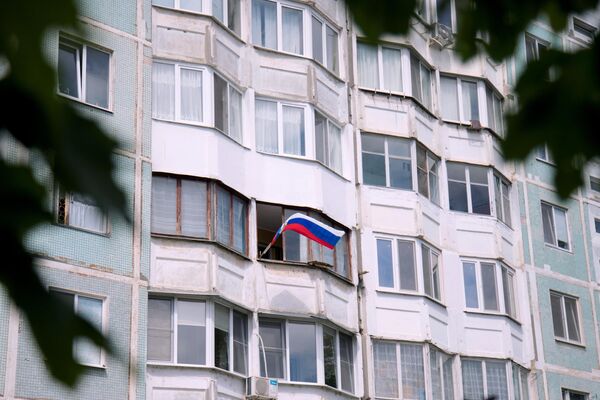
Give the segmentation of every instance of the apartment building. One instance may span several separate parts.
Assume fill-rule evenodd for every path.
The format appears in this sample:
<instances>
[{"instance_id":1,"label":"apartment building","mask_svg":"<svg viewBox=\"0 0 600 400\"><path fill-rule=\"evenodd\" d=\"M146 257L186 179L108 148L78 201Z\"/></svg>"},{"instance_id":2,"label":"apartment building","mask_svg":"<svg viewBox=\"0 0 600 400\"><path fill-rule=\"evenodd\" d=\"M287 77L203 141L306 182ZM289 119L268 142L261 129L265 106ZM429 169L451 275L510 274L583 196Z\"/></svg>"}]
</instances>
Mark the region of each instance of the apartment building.
<instances>
[{"instance_id":1,"label":"apartment building","mask_svg":"<svg viewBox=\"0 0 600 400\"><path fill-rule=\"evenodd\" d=\"M385 36L376 44L367 42L341 0L159 0L103 4L81 0L82 32L49 32L46 53L59 70L57 94L100 123L118 142L116 179L127 193L132 226L112 215L103 215L89 199L57 188L42 161L7 142L2 148L4 158L36 165L39 179L47 185L57 222L32 232L27 244L39 257L39 269L48 287L113 338L117 352L110 356L83 341L73 350L87 368L79 385L72 391L52 381L18 311L0 296L0 378L0 398L204 400L260 398L297 399L506 399L591 400L599 396L600 218L600 166L591 164L585 186L567 202L559 201L552 186L552 157L545 148L523 164L508 163L499 152L504 130L503 110L514 105L513 86L524 64L549 46L585 46L598 28L600 18L596 14L575 17L565 35L555 35L542 23L532 24L513 59L497 64L483 54L464 64L451 47L457 19L453 6L424 0L415 23L406 36ZM332 251L293 232L286 232L263 254L281 224L293 213L303 213L346 233Z\"/></svg>"}]
</instances>

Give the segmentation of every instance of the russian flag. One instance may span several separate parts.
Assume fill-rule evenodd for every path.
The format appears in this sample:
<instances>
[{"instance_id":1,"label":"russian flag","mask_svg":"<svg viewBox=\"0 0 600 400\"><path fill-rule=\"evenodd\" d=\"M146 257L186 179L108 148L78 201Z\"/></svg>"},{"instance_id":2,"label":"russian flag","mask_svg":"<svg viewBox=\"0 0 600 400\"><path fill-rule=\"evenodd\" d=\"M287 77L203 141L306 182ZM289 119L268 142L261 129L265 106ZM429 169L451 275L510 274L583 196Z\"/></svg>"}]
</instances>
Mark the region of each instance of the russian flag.
<instances>
[{"instance_id":1,"label":"russian flag","mask_svg":"<svg viewBox=\"0 0 600 400\"><path fill-rule=\"evenodd\" d=\"M344 234L344 231L338 230L326 225L319 221L306 215L299 213L295 213L289 217L279 229L275 235L269 246L270 247L273 245L281 234L286 231L294 231L332 250ZM266 250L262 253L266 253L267 249Z\"/></svg>"}]
</instances>

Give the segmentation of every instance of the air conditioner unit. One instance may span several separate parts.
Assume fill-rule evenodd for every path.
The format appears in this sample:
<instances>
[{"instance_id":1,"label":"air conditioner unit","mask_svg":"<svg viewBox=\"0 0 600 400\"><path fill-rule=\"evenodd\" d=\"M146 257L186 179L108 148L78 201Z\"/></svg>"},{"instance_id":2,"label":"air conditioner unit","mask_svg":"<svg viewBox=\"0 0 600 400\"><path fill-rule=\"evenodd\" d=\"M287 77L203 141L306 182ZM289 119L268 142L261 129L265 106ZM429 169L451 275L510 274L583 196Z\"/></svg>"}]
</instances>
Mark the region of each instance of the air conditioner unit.
<instances>
[{"instance_id":1,"label":"air conditioner unit","mask_svg":"<svg viewBox=\"0 0 600 400\"><path fill-rule=\"evenodd\" d=\"M278 393L278 381L277 379L262 377L254 377L256 376L247 378L246 387L246 399L251 400L273 400L277 399Z\"/></svg>"},{"instance_id":2,"label":"air conditioner unit","mask_svg":"<svg viewBox=\"0 0 600 400\"><path fill-rule=\"evenodd\" d=\"M443 24L437 23L433 23L433 30L432 34L430 38L430 44L434 45L440 48L444 48L453 43L454 43L454 36L451 28Z\"/></svg>"}]
</instances>

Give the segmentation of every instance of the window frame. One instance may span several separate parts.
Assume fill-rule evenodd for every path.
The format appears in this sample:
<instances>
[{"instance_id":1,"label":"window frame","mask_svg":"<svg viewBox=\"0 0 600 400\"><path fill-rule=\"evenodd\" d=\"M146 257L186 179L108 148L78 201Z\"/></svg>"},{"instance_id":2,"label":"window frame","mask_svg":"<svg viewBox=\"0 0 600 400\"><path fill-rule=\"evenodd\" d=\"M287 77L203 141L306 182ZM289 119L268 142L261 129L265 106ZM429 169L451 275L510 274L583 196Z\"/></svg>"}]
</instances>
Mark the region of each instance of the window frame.
<instances>
[{"instance_id":1,"label":"window frame","mask_svg":"<svg viewBox=\"0 0 600 400\"><path fill-rule=\"evenodd\" d=\"M372 370L374 375L376 372L375 347L377 343L390 344L395 346L395 354L396 358L395 362L396 368L396 389L400 397L391 397L378 394L377 390L376 379L373 380L373 390L374 394L373 398L380 399L391 399L404 398L402 395L404 389L404 385L402 373L403 369L402 350L402 345L421 346L421 360L423 367L423 388L426 393L431 378L428 373L429 365L428 361L429 357L427 344L420 342L414 342L380 339L376 339L372 338L370 341L371 359L373 366Z\"/></svg>"},{"instance_id":2,"label":"window frame","mask_svg":"<svg viewBox=\"0 0 600 400\"><path fill-rule=\"evenodd\" d=\"M530 394L528 380L529 371L516 363L512 362L511 364L512 382L513 395L515 400L530 400ZM515 383L515 377L518 380ZM516 395L518 392L518 396ZM517 383L517 385L514 384Z\"/></svg>"},{"instance_id":3,"label":"window frame","mask_svg":"<svg viewBox=\"0 0 600 400\"><path fill-rule=\"evenodd\" d=\"M591 191L594 196L600 196L600 177L592 176L594 175L589 175L589 186ZM598 186L595 189L594 186Z\"/></svg>"},{"instance_id":4,"label":"window frame","mask_svg":"<svg viewBox=\"0 0 600 400\"><path fill-rule=\"evenodd\" d=\"M356 86L360 89L364 90L381 92L390 94L394 94L403 96L410 95L407 89L408 85L406 79L407 73L410 74L410 67L408 72L406 72L406 57L409 57L408 62L410 66L410 50L402 46L391 44L373 44L357 38L356 42L357 54L357 64L356 77L357 81ZM358 67L358 48L359 44L375 48L377 53L377 87L369 87L360 84L360 77ZM402 90L400 91L390 89L386 87L384 72L383 52L384 48L400 52L400 70L398 72L402 86Z\"/></svg>"},{"instance_id":5,"label":"window frame","mask_svg":"<svg viewBox=\"0 0 600 400\"><path fill-rule=\"evenodd\" d=\"M418 262L417 252L416 248L419 243L418 241L402 237L390 236L377 234L375 236L376 246L375 248L377 260L379 256L377 249L377 242L382 241L391 242L391 252L392 256L391 260L392 276L392 286L381 286L379 279L379 263L377 262L378 281L377 286L378 290L387 291L392 291L401 293L425 295L424 291L421 287L422 273L422 262ZM401 276L400 271L401 267L399 262L400 258L398 253L399 249L398 246L400 242L411 243L413 252L413 267L414 265L413 275L416 287L414 290L402 288Z\"/></svg>"},{"instance_id":6,"label":"window frame","mask_svg":"<svg viewBox=\"0 0 600 400\"><path fill-rule=\"evenodd\" d=\"M461 125L477 127L476 125L470 121L476 121L481 125L483 121L483 116L488 113L482 112L482 103L480 93L480 87L482 83L481 79L474 77L467 77L454 75L441 72L439 74L439 95L440 115L439 117L442 121ZM454 119L444 116L444 94L442 88L442 79L451 79L455 80L457 92L456 95L457 95L456 99L458 119ZM478 120L467 120L464 114L463 82L467 82L476 85ZM487 95L484 99L487 107Z\"/></svg>"},{"instance_id":7,"label":"window frame","mask_svg":"<svg viewBox=\"0 0 600 400\"><path fill-rule=\"evenodd\" d=\"M441 251L427 243L423 241L420 241L421 264L423 280L423 292L425 296L443 305L444 292L443 285L441 259ZM430 274L429 278L432 286L431 287L432 293L427 293L427 290L425 286L425 269L423 263L425 255L424 251L426 247L428 254L430 270ZM437 259L437 268L434 268L433 258L434 254ZM439 298L435 296L437 290ZM436 275L437 271L437 280L435 279Z\"/></svg>"},{"instance_id":8,"label":"window frame","mask_svg":"<svg viewBox=\"0 0 600 400\"><path fill-rule=\"evenodd\" d=\"M512 228L512 215L511 198L512 186L511 182L495 170L493 174L494 188L493 187L494 195L493 201L496 218L510 228ZM504 192L506 186L507 193ZM507 206L509 210L505 210ZM498 187L500 191L498 193Z\"/></svg>"},{"instance_id":9,"label":"window frame","mask_svg":"<svg viewBox=\"0 0 600 400\"><path fill-rule=\"evenodd\" d=\"M440 178L441 158L436 155L425 146L419 142L416 143L416 159L417 191L418 194L428 199L433 203L440 206ZM426 178L427 194L422 193L419 184L419 170ZM436 198L432 198L431 189L431 175L435 175L437 190L437 194ZM425 170L419 166L419 149L423 149L425 160ZM430 164L430 159L434 160L435 171L434 173Z\"/></svg>"},{"instance_id":10,"label":"window frame","mask_svg":"<svg viewBox=\"0 0 600 400\"><path fill-rule=\"evenodd\" d=\"M550 308L553 325L553 334L555 341L580 346L585 346L585 342L583 325L581 317L582 313L581 305L579 297L563 293L553 290L549 290L550 298ZM576 340L569 338L569 328L565 300L566 298L575 302L577 314L577 326L575 327L579 333L580 339ZM560 305L561 321L566 337L555 336L554 327L554 319L552 307L552 297L554 296L560 299Z\"/></svg>"},{"instance_id":11,"label":"window frame","mask_svg":"<svg viewBox=\"0 0 600 400\"><path fill-rule=\"evenodd\" d=\"M217 16L215 15L215 11L213 5L214 0L211 1L207 1L210 5L210 15L216 19L219 23L225 27L231 32L235 34L238 38L242 37L242 22L243 18L242 13L243 6L242 8L241 0L235 0L238 5L238 12L239 18L238 22L239 26L239 32L233 28L229 26L229 0L216 0L222 2L223 17L223 21ZM206 0L202 0L203 4ZM181 0L174 0L179 1Z\"/></svg>"},{"instance_id":12,"label":"window frame","mask_svg":"<svg viewBox=\"0 0 600 400\"><path fill-rule=\"evenodd\" d=\"M451 19L451 25L449 27L453 33L457 33L457 16L456 9L455 0L447 0L446 5L450 7ZM435 22L441 24L441 22L439 22L439 18L438 14L439 10L438 2L444 2L444 0L436 0L433 8L432 6L434 15L433 18ZM426 1L428 0L423 0Z\"/></svg>"},{"instance_id":13,"label":"window frame","mask_svg":"<svg viewBox=\"0 0 600 400\"><path fill-rule=\"evenodd\" d=\"M409 191L415 191L416 167L416 152L414 144L415 140L411 138L402 137L369 132L360 130L361 142L361 167L362 177L361 184L368 186L379 187L384 187L390 189ZM362 145L362 139L363 135L368 136L375 136L383 138L384 142L384 154L385 178L386 182L385 186L378 185L370 183L365 183L364 172L364 164L362 161L362 157L364 153L382 156L382 153L377 153L370 151L365 151ZM410 161L411 167L411 187L407 188L391 186L390 158ZM406 156L390 156L389 147L389 139L407 143L409 147L410 157L406 159Z\"/></svg>"},{"instance_id":14,"label":"window frame","mask_svg":"<svg viewBox=\"0 0 600 400\"><path fill-rule=\"evenodd\" d=\"M431 363L431 356L434 351L436 354L436 364L438 364L440 374L441 396L440 400L454 400L456 396L456 390L455 385L458 383L456 378L455 367L455 355L449 354L432 344L426 346L425 370L426 368L425 376L426 382L429 377L429 382L431 382L431 395L433 398L433 373ZM449 398L445 398L447 394L445 389L446 385L446 380L444 366L444 355L451 363L451 371L452 383L451 387L453 396Z\"/></svg>"},{"instance_id":15,"label":"window frame","mask_svg":"<svg viewBox=\"0 0 600 400\"><path fill-rule=\"evenodd\" d=\"M82 297L101 301L102 307L101 317L102 319L100 332L106 336L109 332L108 324L109 320L109 300L108 296L79 291L80 290L73 290L55 286L48 286L48 290L51 294L52 292L73 295L73 311L77 314L78 301L79 297ZM99 364L82 363L77 360L76 347L76 341L73 341L73 356L78 364L87 367L106 369L107 367L106 352L105 348L101 346L97 346L100 352L100 360Z\"/></svg>"},{"instance_id":16,"label":"window frame","mask_svg":"<svg viewBox=\"0 0 600 400\"><path fill-rule=\"evenodd\" d=\"M181 0L173 0L173 6L171 7L166 5L156 4L153 0L151 3L152 6L156 6L168 9L171 9L190 13L199 14L207 14L207 4L212 4L210 0L201 0L200 11L195 10L181 7Z\"/></svg>"},{"instance_id":17,"label":"window frame","mask_svg":"<svg viewBox=\"0 0 600 400\"><path fill-rule=\"evenodd\" d=\"M243 118L244 112L244 95L242 90L232 83L221 74L213 70L213 100L212 105L213 125L216 130L222 133L243 146L244 140ZM227 112L227 125L226 129L222 129L217 126L216 104L215 100L216 92L216 85L215 83L216 79L221 79L225 84L227 94L226 98L227 108L225 111ZM239 111L240 135L239 140L232 136L231 126L232 124L232 112L231 91L237 92L240 96L240 107ZM226 2L228 0L222 0Z\"/></svg>"},{"instance_id":18,"label":"window frame","mask_svg":"<svg viewBox=\"0 0 600 400\"><path fill-rule=\"evenodd\" d=\"M326 18L313 11L310 15L310 35L311 57L315 62L321 65L336 76L340 76L341 69L340 60L341 60L340 53L340 32L338 28L332 24L328 22ZM337 59L337 64L336 68L331 66L328 59L329 51L330 50L327 45L327 29L328 27L337 34L337 50L334 54ZM313 18L321 23L321 41L323 62L317 60L313 46L314 37L313 22Z\"/></svg>"},{"instance_id":19,"label":"window frame","mask_svg":"<svg viewBox=\"0 0 600 400\"><path fill-rule=\"evenodd\" d=\"M314 107L313 119L314 123L312 125L314 128L314 148L315 160L322 165L339 175L343 175L343 159L343 128L318 109ZM329 151L330 145L329 141L331 125L338 129L339 129L340 149L340 161L339 159L340 166L339 170L334 168L331 164L330 153ZM316 114L319 114L325 121L325 129L323 141L324 141L323 153L324 161L318 160L318 155L319 153L317 149L319 145L319 141L317 140L316 119Z\"/></svg>"},{"instance_id":20,"label":"window frame","mask_svg":"<svg viewBox=\"0 0 600 400\"><path fill-rule=\"evenodd\" d=\"M554 166L555 162L552 155L549 150L547 144L543 144L542 146L537 148L535 151L535 156L536 160L541 161L543 162ZM543 158L542 156L541 151L543 151Z\"/></svg>"},{"instance_id":21,"label":"window frame","mask_svg":"<svg viewBox=\"0 0 600 400\"><path fill-rule=\"evenodd\" d=\"M540 46L545 47L545 50L549 50L551 47L550 43L526 31L524 41L525 39L525 59L527 63L534 61L539 60L540 56ZM529 59L527 52L527 45L528 41L534 43L534 53L532 54L533 58Z\"/></svg>"},{"instance_id":22,"label":"window frame","mask_svg":"<svg viewBox=\"0 0 600 400\"><path fill-rule=\"evenodd\" d=\"M72 197L75 193L65 191L57 184L55 184L54 197L54 205L53 209L54 213L54 222L60 226L106 237L110 237L112 229L110 214L103 212L99 205L94 207L99 208L103 215L104 231L99 231L83 227L72 225L69 222L69 210Z\"/></svg>"},{"instance_id":23,"label":"window frame","mask_svg":"<svg viewBox=\"0 0 600 400\"><path fill-rule=\"evenodd\" d=\"M488 389L487 363L489 362L504 363L505 376L506 382L506 387L509 398L511 394L510 391L512 379L512 375L508 367L508 361L501 359L484 358L476 357L462 357L461 355L460 359L461 379L462 383L461 388L464 394L464 379L462 379L463 371L463 360L481 362L482 379L484 395L484 398L487 398L490 394L488 393L489 387Z\"/></svg>"},{"instance_id":24,"label":"window frame","mask_svg":"<svg viewBox=\"0 0 600 400\"><path fill-rule=\"evenodd\" d=\"M571 30L571 36L576 39L581 41L587 44L593 43L594 38L598 33L598 28L592 24L587 22L580 18L573 16L570 19L569 23ZM586 31L591 34L591 37L578 31L577 28Z\"/></svg>"},{"instance_id":25,"label":"window frame","mask_svg":"<svg viewBox=\"0 0 600 400\"><path fill-rule=\"evenodd\" d=\"M212 365L216 368L246 377L250 375L250 362L249 358L251 341L250 340L250 336L252 319L248 316L247 312L236 307L232 307L224 303L217 301L210 302L212 311L212 346L213 350ZM216 336L214 331L217 329L216 324L216 309L217 305L227 309L228 311L229 334L228 341L228 369L223 369L216 365L216 353L215 349L216 343ZM235 370L235 355L234 320L234 314L236 312L246 317L246 331L245 333L247 342L245 344L245 368L246 372L245 374ZM210 340L208 333L206 334L208 343ZM207 306L207 316L209 315Z\"/></svg>"},{"instance_id":26,"label":"window frame","mask_svg":"<svg viewBox=\"0 0 600 400\"><path fill-rule=\"evenodd\" d=\"M276 32L276 48L272 48L264 46L256 42L253 34L254 28L254 16L252 10L252 4L254 0L252 0L250 6L250 14L251 38L250 43L254 46L262 49L266 49L283 53L295 56L306 57L310 55L312 58L312 53L308 51L307 43L310 42L310 46L312 47L312 21L311 19L307 25L307 15L313 15L306 8L299 4L283 0L264 0L276 4L275 24ZM302 26L301 43L302 51L299 53L290 52L283 49L283 7L302 12Z\"/></svg>"},{"instance_id":27,"label":"window frame","mask_svg":"<svg viewBox=\"0 0 600 400\"><path fill-rule=\"evenodd\" d=\"M568 209L564 208L542 200L541 203L540 214L543 221L543 206L545 205L551 208L552 212L552 221L551 221L554 234L555 243L550 243L546 242L545 237L545 232L542 220L542 234L544 237L544 244L550 247L563 251L572 252L572 239L570 231L570 226L568 214ZM559 240L557 235L556 222L556 215L555 210L559 210L564 212L565 218L565 222L567 237L567 247L565 248L560 247L558 243Z\"/></svg>"},{"instance_id":28,"label":"window frame","mask_svg":"<svg viewBox=\"0 0 600 400\"><path fill-rule=\"evenodd\" d=\"M411 96L416 102L430 112L433 110L433 102L434 92L432 88L435 81L435 69L430 66L416 51L409 51L409 68L410 74ZM419 73L419 84L420 98L416 96L414 87L413 86L414 79L413 78L413 69L412 64L414 59L418 63ZM424 72L429 74L429 104L426 104L423 97L425 85L423 78Z\"/></svg>"},{"instance_id":29,"label":"window frame","mask_svg":"<svg viewBox=\"0 0 600 400\"><path fill-rule=\"evenodd\" d=\"M113 98L114 84L113 84L115 72L114 59L114 51L100 45L94 44L60 33L58 47L59 53L61 46L67 47L76 51L76 62L77 76L78 96L74 96L61 92L58 79L58 67L56 73L57 80L56 83L56 93L60 96L85 104L89 106L110 112L113 112ZM107 54L109 58L108 63L107 96L107 106L105 107L91 103L86 100L87 90L87 49L89 48ZM57 52L57 66L60 55Z\"/></svg>"},{"instance_id":30,"label":"window frame","mask_svg":"<svg viewBox=\"0 0 600 400\"><path fill-rule=\"evenodd\" d=\"M561 396L562 400L571 400L571 394L579 395L583 396L585 400L589 400L589 393L573 390L562 387L561 388Z\"/></svg>"},{"instance_id":31,"label":"window frame","mask_svg":"<svg viewBox=\"0 0 600 400\"><path fill-rule=\"evenodd\" d=\"M449 187L448 182L464 183L466 185L467 211L453 210L450 207L450 195L448 196L448 210L465 214L466 213L481 216L497 217L495 214L495 208L493 203L495 195L493 191L493 186L490 180L490 174L492 170L489 166L485 166L476 164L471 164L447 160L445 161L446 169L446 181L448 188L448 195L449 193ZM489 214L475 213L473 211L473 200L471 192L471 185L482 186L484 185L480 183L472 183L470 177L470 166L484 168L486 169L488 196L490 212ZM465 181L459 181L455 179L451 179L448 174L448 164L462 165L465 172Z\"/></svg>"},{"instance_id":32,"label":"window frame","mask_svg":"<svg viewBox=\"0 0 600 400\"><path fill-rule=\"evenodd\" d=\"M207 127L211 126L210 113L211 110L209 105L214 108L213 100L210 95L214 96L214 92L213 83L210 79L211 71L206 66L160 59L152 59L152 67L156 64L170 65L174 67L174 79L173 83L174 87L173 119L156 116L153 106L151 116L152 120L171 122L182 124ZM196 71L201 73L201 102L202 102L200 111L201 115L201 121L188 120L181 118L181 69ZM152 78L152 89L154 92L154 81ZM213 88L213 93L209 93L211 88ZM214 128L214 117L212 123Z\"/></svg>"},{"instance_id":33,"label":"window frame","mask_svg":"<svg viewBox=\"0 0 600 400\"><path fill-rule=\"evenodd\" d=\"M486 87L486 108L487 128L501 137L504 137L504 118L503 114L504 104L504 98L491 85L487 84ZM490 111L490 104L492 109ZM499 116L498 120L495 119Z\"/></svg>"}]
</instances>

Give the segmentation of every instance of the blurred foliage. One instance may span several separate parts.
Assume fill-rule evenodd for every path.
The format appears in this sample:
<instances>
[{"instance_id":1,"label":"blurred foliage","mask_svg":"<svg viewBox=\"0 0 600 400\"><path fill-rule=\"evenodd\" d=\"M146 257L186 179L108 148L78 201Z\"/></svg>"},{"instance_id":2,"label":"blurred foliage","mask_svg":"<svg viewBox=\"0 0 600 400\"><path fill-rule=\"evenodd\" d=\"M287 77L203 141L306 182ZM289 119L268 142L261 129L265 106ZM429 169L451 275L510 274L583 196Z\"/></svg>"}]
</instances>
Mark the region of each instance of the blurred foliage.
<instances>
[{"instance_id":1,"label":"blurred foliage","mask_svg":"<svg viewBox=\"0 0 600 400\"><path fill-rule=\"evenodd\" d=\"M518 106L513 112L507 112L507 131L503 146L504 155L509 159L523 160L533 151L546 143L556 163L555 185L560 196L566 198L583 184L582 173L587 162L600 156L600 122L595 119L600 113L600 51L597 32L591 48L569 53L561 49L544 52L536 62L529 63L518 79L515 89ZM487 1L455 0L457 25L454 49L465 61L483 53L498 62L514 55L519 42L523 43L525 29L536 19L545 19L557 33L567 28L569 15L597 9L599 0L535 0L527 1L515 0ZM417 17L413 11L418 4L417 0L346 0L357 24L370 40L376 40L383 34L406 34ZM487 42L478 38L487 36Z\"/></svg>"},{"instance_id":2,"label":"blurred foliage","mask_svg":"<svg viewBox=\"0 0 600 400\"><path fill-rule=\"evenodd\" d=\"M50 66L42 51L43 38L50 30L65 27L77 30L76 7L72 0L47 1L35 0L31 2L0 2L0 60L8 69L0 80L0 135L9 135L25 147L42 155L51 167L54 179L64 190L91 195L103 209L128 218L124 213L125 195L116 185L112 177L114 166L112 156L117 143L105 135L96 123L78 114L71 104L56 95L56 76L54 68ZM4 251L4 264L0 270L0 281L29 324L50 372L63 383L73 385L83 369L74 359L73 342L76 337L86 337L110 351L109 342L96 328L50 294L36 272L33 256L27 252L23 243L25 235L38 224L52 222L52 215L48 209L48 190L35 180L30 166L12 165L0 159L0 202L3 212L0 218L0 242Z\"/></svg>"}]
</instances>

